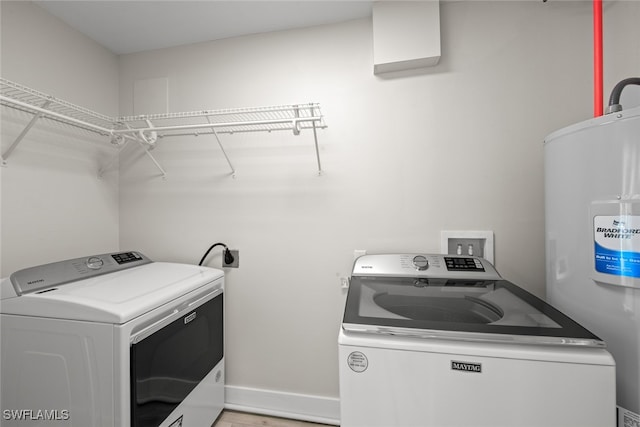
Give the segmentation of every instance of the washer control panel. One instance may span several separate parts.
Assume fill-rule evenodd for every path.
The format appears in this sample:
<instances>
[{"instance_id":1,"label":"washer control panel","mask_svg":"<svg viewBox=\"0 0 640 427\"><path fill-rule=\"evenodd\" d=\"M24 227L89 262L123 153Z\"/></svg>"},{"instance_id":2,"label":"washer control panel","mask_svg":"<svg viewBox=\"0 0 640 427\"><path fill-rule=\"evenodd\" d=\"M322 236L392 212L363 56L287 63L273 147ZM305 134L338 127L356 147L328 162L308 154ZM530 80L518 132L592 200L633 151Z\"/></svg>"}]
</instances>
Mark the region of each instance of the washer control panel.
<instances>
[{"instance_id":1,"label":"washer control panel","mask_svg":"<svg viewBox=\"0 0 640 427\"><path fill-rule=\"evenodd\" d=\"M73 259L32 267L15 272L9 277L17 295L40 292L68 283L149 263L153 262L139 252L122 252L97 255Z\"/></svg>"},{"instance_id":2,"label":"washer control panel","mask_svg":"<svg viewBox=\"0 0 640 427\"><path fill-rule=\"evenodd\" d=\"M352 276L377 276L400 277L416 277L453 279L500 280L501 276L489 262L480 257L453 255L431 254L378 254L374 255L365 255L360 257L355 261Z\"/></svg>"}]
</instances>

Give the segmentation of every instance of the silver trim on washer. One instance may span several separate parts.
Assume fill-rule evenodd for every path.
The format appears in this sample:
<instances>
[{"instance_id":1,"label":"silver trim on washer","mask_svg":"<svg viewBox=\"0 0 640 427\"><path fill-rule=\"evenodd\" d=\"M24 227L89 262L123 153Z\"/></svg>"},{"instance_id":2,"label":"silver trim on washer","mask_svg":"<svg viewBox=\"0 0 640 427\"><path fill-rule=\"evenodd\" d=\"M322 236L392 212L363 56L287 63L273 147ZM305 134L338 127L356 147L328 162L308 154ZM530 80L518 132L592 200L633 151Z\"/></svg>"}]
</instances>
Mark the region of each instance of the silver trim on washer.
<instances>
[{"instance_id":1,"label":"silver trim on washer","mask_svg":"<svg viewBox=\"0 0 640 427\"><path fill-rule=\"evenodd\" d=\"M379 326L343 323L342 327L345 332L352 333L359 333L379 335L396 336L410 338L433 339L451 340L471 342L498 343L528 344L545 345L567 345L579 347L583 347L606 348L606 344L602 341L598 340L575 338L544 336L499 334L472 332L456 331L445 331L426 329L420 329L393 327L394 328Z\"/></svg>"}]
</instances>

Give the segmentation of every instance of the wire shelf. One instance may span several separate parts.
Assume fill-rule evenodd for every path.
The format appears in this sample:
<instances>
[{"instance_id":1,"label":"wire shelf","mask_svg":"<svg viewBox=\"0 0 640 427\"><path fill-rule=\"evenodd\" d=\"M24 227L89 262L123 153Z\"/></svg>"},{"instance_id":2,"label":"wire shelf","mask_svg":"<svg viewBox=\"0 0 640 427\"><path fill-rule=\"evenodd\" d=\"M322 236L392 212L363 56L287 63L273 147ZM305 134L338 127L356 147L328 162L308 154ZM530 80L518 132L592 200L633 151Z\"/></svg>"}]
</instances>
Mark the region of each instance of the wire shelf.
<instances>
[{"instance_id":1,"label":"wire shelf","mask_svg":"<svg viewBox=\"0 0 640 427\"><path fill-rule=\"evenodd\" d=\"M157 139L169 136L215 134L219 146L224 151L217 134L229 134L247 132L291 131L297 136L303 129L313 129L319 172L320 166L316 130L327 128L319 104L313 103L217 110L206 110L175 113L112 117L101 114L5 79L0 77L0 104L24 112L32 114L33 118L9 149L3 153L1 159L4 164L13 150L36 121L42 118L69 125L109 137L114 145L120 146L132 140L139 142L164 175L164 171L148 152L148 148L154 145ZM230 168L234 171L228 158Z\"/></svg>"},{"instance_id":2,"label":"wire shelf","mask_svg":"<svg viewBox=\"0 0 640 427\"><path fill-rule=\"evenodd\" d=\"M22 111L36 115L41 112L43 118L60 122L104 135L109 135L113 123L113 119L107 116L73 104L69 102L38 91L8 80L0 78L0 104Z\"/></svg>"},{"instance_id":3,"label":"wire shelf","mask_svg":"<svg viewBox=\"0 0 640 427\"><path fill-rule=\"evenodd\" d=\"M217 110L208 110L174 113L118 117L118 122L133 129L148 131L156 131L159 137L183 135L197 135L216 132L226 134L245 132L290 130L296 133L303 129L321 129L326 127L319 104L315 103L302 104ZM128 129L120 128L117 133L128 133Z\"/></svg>"}]
</instances>

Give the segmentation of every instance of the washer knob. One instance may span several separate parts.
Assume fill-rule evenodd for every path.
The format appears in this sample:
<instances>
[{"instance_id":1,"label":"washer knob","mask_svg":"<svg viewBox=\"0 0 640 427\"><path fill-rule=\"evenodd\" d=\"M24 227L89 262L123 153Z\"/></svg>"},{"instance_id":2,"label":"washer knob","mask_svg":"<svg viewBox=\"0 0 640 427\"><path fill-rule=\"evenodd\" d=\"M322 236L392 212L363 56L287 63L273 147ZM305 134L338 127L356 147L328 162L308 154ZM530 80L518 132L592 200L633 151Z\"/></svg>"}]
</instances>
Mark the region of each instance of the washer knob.
<instances>
[{"instance_id":1,"label":"washer knob","mask_svg":"<svg viewBox=\"0 0 640 427\"><path fill-rule=\"evenodd\" d=\"M86 265L89 269L96 270L100 269L104 265L104 261L101 258L97 257L91 257L86 260Z\"/></svg>"},{"instance_id":2,"label":"washer knob","mask_svg":"<svg viewBox=\"0 0 640 427\"><path fill-rule=\"evenodd\" d=\"M428 269L429 265L428 261L426 257L421 255L420 255L413 257L413 264L419 272L420 271L424 271L424 270Z\"/></svg>"}]
</instances>

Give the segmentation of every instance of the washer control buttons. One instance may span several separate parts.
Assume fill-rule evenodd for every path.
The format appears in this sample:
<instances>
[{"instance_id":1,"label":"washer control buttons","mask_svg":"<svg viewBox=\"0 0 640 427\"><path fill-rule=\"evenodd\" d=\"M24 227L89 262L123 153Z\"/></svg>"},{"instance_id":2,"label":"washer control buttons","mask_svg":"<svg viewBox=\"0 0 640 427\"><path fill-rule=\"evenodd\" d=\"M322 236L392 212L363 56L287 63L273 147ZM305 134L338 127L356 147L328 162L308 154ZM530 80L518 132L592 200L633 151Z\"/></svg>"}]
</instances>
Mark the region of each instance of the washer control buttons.
<instances>
[{"instance_id":1,"label":"washer control buttons","mask_svg":"<svg viewBox=\"0 0 640 427\"><path fill-rule=\"evenodd\" d=\"M429 267L429 263L426 257L421 255L418 255L413 258L413 264L415 268L419 271L423 271L427 269Z\"/></svg>"},{"instance_id":2,"label":"washer control buttons","mask_svg":"<svg viewBox=\"0 0 640 427\"><path fill-rule=\"evenodd\" d=\"M466 257L444 257L446 265L448 271L485 271L485 270L480 260L476 258Z\"/></svg>"},{"instance_id":3,"label":"washer control buttons","mask_svg":"<svg viewBox=\"0 0 640 427\"><path fill-rule=\"evenodd\" d=\"M125 253L113 254L112 257L118 264L124 264L128 263L142 260L142 257L138 254L134 252L129 252Z\"/></svg>"},{"instance_id":4,"label":"washer control buttons","mask_svg":"<svg viewBox=\"0 0 640 427\"><path fill-rule=\"evenodd\" d=\"M97 270L101 268L104 264L104 262L101 258L97 257L91 257L86 260L86 265L89 269L93 270Z\"/></svg>"}]
</instances>

